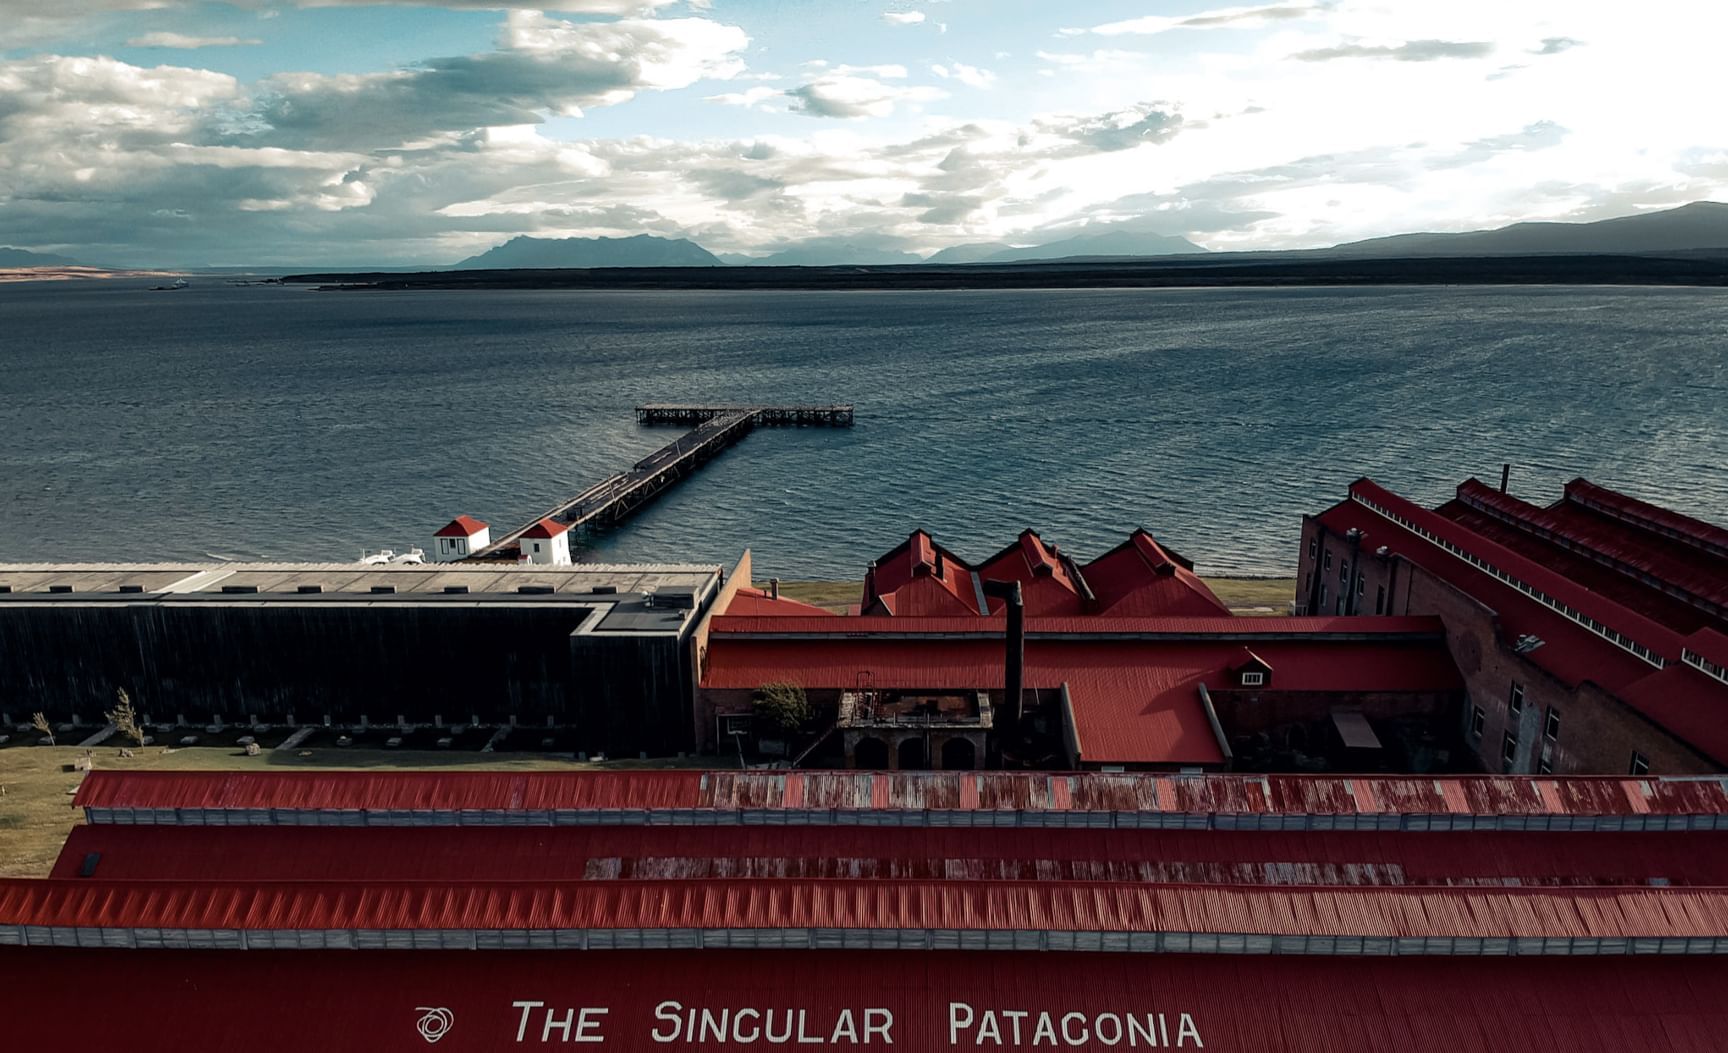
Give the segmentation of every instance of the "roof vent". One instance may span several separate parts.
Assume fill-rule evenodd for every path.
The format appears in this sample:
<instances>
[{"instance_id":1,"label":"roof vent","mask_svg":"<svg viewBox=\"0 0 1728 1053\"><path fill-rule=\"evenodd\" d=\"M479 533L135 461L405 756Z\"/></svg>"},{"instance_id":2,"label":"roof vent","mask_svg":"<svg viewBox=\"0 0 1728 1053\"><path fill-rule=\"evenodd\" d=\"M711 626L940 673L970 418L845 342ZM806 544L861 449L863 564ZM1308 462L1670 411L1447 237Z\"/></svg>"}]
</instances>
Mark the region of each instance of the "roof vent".
<instances>
[{"instance_id":1,"label":"roof vent","mask_svg":"<svg viewBox=\"0 0 1728 1053\"><path fill-rule=\"evenodd\" d=\"M321 594L323 591L323 586L319 584L304 584L298 586L296 591L300 594Z\"/></svg>"},{"instance_id":2,"label":"roof vent","mask_svg":"<svg viewBox=\"0 0 1728 1053\"><path fill-rule=\"evenodd\" d=\"M375 594L394 594L397 590L395 585L374 585L370 587L370 593Z\"/></svg>"},{"instance_id":3,"label":"roof vent","mask_svg":"<svg viewBox=\"0 0 1728 1053\"><path fill-rule=\"evenodd\" d=\"M144 590L144 586L137 584L123 584L118 587L118 592L125 594L141 594Z\"/></svg>"},{"instance_id":4,"label":"roof vent","mask_svg":"<svg viewBox=\"0 0 1728 1053\"><path fill-rule=\"evenodd\" d=\"M101 852L89 852L84 856L77 875L82 878L88 878L94 875L101 858Z\"/></svg>"},{"instance_id":5,"label":"roof vent","mask_svg":"<svg viewBox=\"0 0 1728 1053\"><path fill-rule=\"evenodd\" d=\"M225 585L220 588L223 594L255 594L259 592L258 585L239 584L234 585Z\"/></svg>"},{"instance_id":6,"label":"roof vent","mask_svg":"<svg viewBox=\"0 0 1728 1053\"><path fill-rule=\"evenodd\" d=\"M69 585L49 585L48 592L52 594L68 594L74 591L73 586Z\"/></svg>"},{"instance_id":7,"label":"roof vent","mask_svg":"<svg viewBox=\"0 0 1728 1053\"><path fill-rule=\"evenodd\" d=\"M1531 634L1526 634L1518 637L1514 647L1515 652L1521 654L1527 654L1543 646L1545 641L1539 637Z\"/></svg>"},{"instance_id":8,"label":"roof vent","mask_svg":"<svg viewBox=\"0 0 1728 1053\"><path fill-rule=\"evenodd\" d=\"M9 594L14 590L11 584L0 584L0 594Z\"/></svg>"},{"instance_id":9,"label":"roof vent","mask_svg":"<svg viewBox=\"0 0 1728 1053\"><path fill-rule=\"evenodd\" d=\"M1381 545L1375 551L1375 555L1382 558L1388 557L1390 553L1389 546Z\"/></svg>"},{"instance_id":10,"label":"roof vent","mask_svg":"<svg viewBox=\"0 0 1728 1053\"><path fill-rule=\"evenodd\" d=\"M523 585L518 588L518 594L537 595L548 595L555 593L555 587L550 585Z\"/></svg>"},{"instance_id":11,"label":"roof vent","mask_svg":"<svg viewBox=\"0 0 1728 1053\"><path fill-rule=\"evenodd\" d=\"M617 585L596 585L590 590L591 594L598 595L615 595L619 591Z\"/></svg>"},{"instance_id":12,"label":"roof vent","mask_svg":"<svg viewBox=\"0 0 1728 1053\"><path fill-rule=\"evenodd\" d=\"M447 594L467 594L469 591L469 585L447 585L443 588L443 592Z\"/></svg>"}]
</instances>

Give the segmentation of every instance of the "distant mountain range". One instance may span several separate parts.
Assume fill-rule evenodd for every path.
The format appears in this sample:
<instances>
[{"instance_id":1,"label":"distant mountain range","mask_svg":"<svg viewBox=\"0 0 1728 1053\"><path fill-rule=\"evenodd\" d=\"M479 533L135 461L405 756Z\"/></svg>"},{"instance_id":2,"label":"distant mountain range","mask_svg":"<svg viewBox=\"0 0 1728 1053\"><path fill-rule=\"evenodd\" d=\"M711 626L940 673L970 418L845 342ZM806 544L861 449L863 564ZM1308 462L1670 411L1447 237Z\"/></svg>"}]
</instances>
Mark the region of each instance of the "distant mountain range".
<instances>
[{"instance_id":1,"label":"distant mountain range","mask_svg":"<svg viewBox=\"0 0 1728 1053\"><path fill-rule=\"evenodd\" d=\"M1654 254L1728 250L1728 203L1698 202L1669 210L1585 223L1529 222L1498 229L1461 233L1417 233L1370 239L1318 250L1214 254L1184 238L1109 227L1095 229L1020 246L1003 242L970 244L946 248L927 258L867 241L822 238L786 245L769 255L713 254L690 240L653 237L544 239L522 236L456 265L456 269L514 269L635 267L795 266L984 265L1059 261L1079 262L1199 254L1213 260L1301 258L1324 256L1395 258L1462 256L1571 254Z\"/></svg>"},{"instance_id":2,"label":"distant mountain range","mask_svg":"<svg viewBox=\"0 0 1728 1053\"><path fill-rule=\"evenodd\" d=\"M1467 255L1513 255L1571 253L1594 254L1640 254L1728 249L1728 203L1696 202L1673 209L1585 223L1525 222L1498 229L1461 233L1414 233L1353 242L1322 251L1356 256L1411 257Z\"/></svg>"},{"instance_id":3,"label":"distant mountain range","mask_svg":"<svg viewBox=\"0 0 1728 1053\"><path fill-rule=\"evenodd\" d=\"M722 261L694 242L684 239L669 239L648 235L638 235L633 237L547 239L519 236L486 252L457 263L454 269L530 269L630 267L715 267L724 265Z\"/></svg>"},{"instance_id":4,"label":"distant mountain range","mask_svg":"<svg viewBox=\"0 0 1728 1053\"><path fill-rule=\"evenodd\" d=\"M66 257L0 246L0 267L18 268L25 267L64 267L81 265L76 261Z\"/></svg>"}]
</instances>

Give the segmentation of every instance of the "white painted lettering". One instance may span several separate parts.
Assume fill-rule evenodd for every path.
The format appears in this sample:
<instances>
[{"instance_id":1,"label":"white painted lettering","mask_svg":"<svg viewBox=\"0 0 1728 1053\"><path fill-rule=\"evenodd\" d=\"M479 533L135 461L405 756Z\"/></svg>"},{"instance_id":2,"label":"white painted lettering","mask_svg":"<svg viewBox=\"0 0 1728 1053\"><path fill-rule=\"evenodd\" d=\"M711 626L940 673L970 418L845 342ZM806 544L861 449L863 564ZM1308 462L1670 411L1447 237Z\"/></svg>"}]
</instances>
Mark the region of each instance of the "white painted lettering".
<instances>
[{"instance_id":1,"label":"white painted lettering","mask_svg":"<svg viewBox=\"0 0 1728 1053\"><path fill-rule=\"evenodd\" d=\"M858 1034L852 1011L851 1009L842 1009L829 1039L830 1043L838 1044L844 1035L847 1042L854 1044L858 1043Z\"/></svg>"},{"instance_id":2,"label":"white painted lettering","mask_svg":"<svg viewBox=\"0 0 1728 1053\"><path fill-rule=\"evenodd\" d=\"M1191 1015L1187 1013L1182 1013L1179 1019L1178 1038L1177 1043L1179 1047L1185 1044L1187 1038L1192 1037L1196 1048L1204 1048L1198 1029Z\"/></svg>"},{"instance_id":3,"label":"white painted lettering","mask_svg":"<svg viewBox=\"0 0 1728 1053\"><path fill-rule=\"evenodd\" d=\"M657 1027L650 1032L654 1042L662 1044L671 1043L678 1040L682 1031L679 1012L682 1008L681 1004L675 1001L665 1001L656 1006L654 1012L655 1018L670 1025L670 1030L664 1033Z\"/></svg>"},{"instance_id":4,"label":"white painted lettering","mask_svg":"<svg viewBox=\"0 0 1728 1053\"><path fill-rule=\"evenodd\" d=\"M1049 1012L1040 1012L1034 1034L1032 1045L1036 1046L1048 1041L1049 1045L1054 1046L1058 1044L1054 1026Z\"/></svg>"},{"instance_id":5,"label":"white painted lettering","mask_svg":"<svg viewBox=\"0 0 1728 1053\"><path fill-rule=\"evenodd\" d=\"M996 1011L986 1010L974 1044L982 1044L987 1040L997 1045L1002 1045L1002 1040Z\"/></svg>"},{"instance_id":6,"label":"white painted lettering","mask_svg":"<svg viewBox=\"0 0 1728 1053\"><path fill-rule=\"evenodd\" d=\"M1156 1048L1160 1046L1158 1038L1156 1019L1151 1013L1146 1014L1144 1025L1138 1016L1130 1015L1127 1018L1129 1045L1138 1049L1140 1038L1145 1038L1149 1047Z\"/></svg>"},{"instance_id":7,"label":"white painted lettering","mask_svg":"<svg viewBox=\"0 0 1728 1053\"><path fill-rule=\"evenodd\" d=\"M884 1045L893 1045L891 1030L893 1023L893 1015L890 1009L883 1008L866 1008L864 1012L864 1041L869 1044L874 1036L879 1037ZM881 1023L875 1023L879 1018Z\"/></svg>"},{"instance_id":8,"label":"white painted lettering","mask_svg":"<svg viewBox=\"0 0 1728 1053\"><path fill-rule=\"evenodd\" d=\"M1102 1013L1094 1020L1093 1031L1094 1037L1100 1042L1108 1046L1115 1046L1121 1042L1123 1035L1123 1026L1121 1018L1113 1013ZM1107 1025L1109 1029L1108 1036L1106 1032Z\"/></svg>"},{"instance_id":9,"label":"white painted lettering","mask_svg":"<svg viewBox=\"0 0 1728 1053\"><path fill-rule=\"evenodd\" d=\"M534 1001L513 1001L512 1006L522 1009L516 1040L517 1044L524 1042L528 1022L531 1010L544 1006L544 1002Z\"/></svg>"},{"instance_id":10,"label":"white painted lettering","mask_svg":"<svg viewBox=\"0 0 1728 1053\"><path fill-rule=\"evenodd\" d=\"M567 1010L561 1022L555 1015L554 1011L547 1009L542 1031L542 1044L551 1041L551 1034L555 1029L562 1032L562 1041L568 1042L575 1018L575 1009Z\"/></svg>"},{"instance_id":11,"label":"white painted lettering","mask_svg":"<svg viewBox=\"0 0 1728 1053\"><path fill-rule=\"evenodd\" d=\"M693 1036L693 1041L700 1042L709 1041L711 1035L713 1041L723 1043L727 1042L727 1028L730 1014L729 1010L721 1010L717 1018L712 1009L702 1008L700 1016L700 1028L697 1034Z\"/></svg>"},{"instance_id":12,"label":"white painted lettering","mask_svg":"<svg viewBox=\"0 0 1728 1053\"><path fill-rule=\"evenodd\" d=\"M1021 1026L1021 1020L1029 1015L1027 1011L1021 1010L1002 1010L1001 1015L1011 1021L1012 1029L1012 1043L1016 1048L1022 1043Z\"/></svg>"},{"instance_id":13,"label":"white painted lettering","mask_svg":"<svg viewBox=\"0 0 1728 1053\"><path fill-rule=\"evenodd\" d=\"M1088 1039L1088 1033L1084 1014L1077 1012L1071 1012L1064 1015L1061 1019L1061 1031L1063 1040L1070 1046L1084 1045ZM1070 1031L1070 1021L1079 1020L1080 1028L1078 1038Z\"/></svg>"},{"instance_id":14,"label":"white painted lettering","mask_svg":"<svg viewBox=\"0 0 1728 1053\"><path fill-rule=\"evenodd\" d=\"M765 1031L768 1042L775 1044L785 1044L791 1039L793 1026L791 1010L785 1011L784 1030L776 1034L774 1027L775 1010L769 1009L766 1014Z\"/></svg>"},{"instance_id":15,"label":"white painted lettering","mask_svg":"<svg viewBox=\"0 0 1728 1053\"><path fill-rule=\"evenodd\" d=\"M739 1010L734 1014L733 1031L735 1041L742 1044L752 1044L760 1037L761 1031L760 1026L755 1026L746 1034L743 1023L747 1015L752 1019L757 1019L761 1016L758 1010L745 1008Z\"/></svg>"},{"instance_id":16,"label":"white painted lettering","mask_svg":"<svg viewBox=\"0 0 1728 1053\"><path fill-rule=\"evenodd\" d=\"M1160 1012L1157 1017L1162 1045L1169 1047L1169 1036L1166 1017L1164 1013Z\"/></svg>"},{"instance_id":17,"label":"white painted lettering","mask_svg":"<svg viewBox=\"0 0 1728 1053\"><path fill-rule=\"evenodd\" d=\"M798 1010L798 1044L823 1044L823 1039L818 1036L809 1036L806 1030L807 1010Z\"/></svg>"},{"instance_id":18,"label":"white painted lettering","mask_svg":"<svg viewBox=\"0 0 1728 1053\"><path fill-rule=\"evenodd\" d=\"M950 1045L958 1044L960 1034L963 1029L970 1028L976 1019L975 1012L969 1004L950 1002L948 1006L950 1037Z\"/></svg>"},{"instance_id":19,"label":"white painted lettering","mask_svg":"<svg viewBox=\"0 0 1728 1053\"><path fill-rule=\"evenodd\" d=\"M578 1043L600 1043L604 1042L604 1037L596 1032L591 1034L591 1029L599 1029L601 1022L597 1019L590 1019L591 1015L595 1017L600 1017L608 1015L610 1010L606 1008L583 1008L579 1014L575 1035L570 1041Z\"/></svg>"}]
</instances>

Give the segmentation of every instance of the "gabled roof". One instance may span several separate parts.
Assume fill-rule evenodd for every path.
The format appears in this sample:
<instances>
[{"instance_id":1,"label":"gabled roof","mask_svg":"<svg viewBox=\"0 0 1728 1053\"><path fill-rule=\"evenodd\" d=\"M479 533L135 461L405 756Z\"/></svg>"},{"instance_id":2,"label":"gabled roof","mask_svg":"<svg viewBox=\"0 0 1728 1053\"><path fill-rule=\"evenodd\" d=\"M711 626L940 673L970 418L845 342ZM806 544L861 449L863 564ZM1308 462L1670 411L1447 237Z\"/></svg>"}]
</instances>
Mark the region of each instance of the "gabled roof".
<instances>
[{"instance_id":1,"label":"gabled roof","mask_svg":"<svg viewBox=\"0 0 1728 1053\"><path fill-rule=\"evenodd\" d=\"M1080 577L1078 567L1054 546L1046 544L1035 531L1027 529L1015 541L978 566L977 574L983 581L1018 582L1022 587L1022 599L1028 616L1055 616L1084 614L1091 594ZM1003 609L1005 601L992 597L987 599L990 611L995 614Z\"/></svg>"},{"instance_id":2,"label":"gabled roof","mask_svg":"<svg viewBox=\"0 0 1728 1053\"><path fill-rule=\"evenodd\" d=\"M1083 579L1095 595L1097 613L1121 616L1199 616L1229 613L1228 609L1192 570L1191 564L1160 544L1145 530L1137 528L1128 540L1085 566L1082 571Z\"/></svg>"},{"instance_id":3,"label":"gabled roof","mask_svg":"<svg viewBox=\"0 0 1728 1053\"><path fill-rule=\"evenodd\" d=\"M458 516L449 524L437 531L433 536L438 537L466 538L473 536L489 528L488 524L465 514Z\"/></svg>"},{"instance_id":4,"label":"gabled roof","mask_svg":"<svg viewBox=\"0 0 1728 1053\"><path fill-rule=\"evenodd\" d=\"M558 537L568 532L571 528L566 524L561 523L549 518L543 518L523 532L520 536L524 538L537 539L549 539Z\"/></svg>"},{"instance_id":5,"label":"gabled roof","mask_svg":"<svg viewBox=\"0 0 1728 1053\"><path fill-rule=\"evenodd\" d=\"M867 573L861 607L864 612L907 615L981 614L985 608L977 577L969 566L935 541L925 530L914 530L908 540L880 558Z\"/></svg>"}]
</instances>

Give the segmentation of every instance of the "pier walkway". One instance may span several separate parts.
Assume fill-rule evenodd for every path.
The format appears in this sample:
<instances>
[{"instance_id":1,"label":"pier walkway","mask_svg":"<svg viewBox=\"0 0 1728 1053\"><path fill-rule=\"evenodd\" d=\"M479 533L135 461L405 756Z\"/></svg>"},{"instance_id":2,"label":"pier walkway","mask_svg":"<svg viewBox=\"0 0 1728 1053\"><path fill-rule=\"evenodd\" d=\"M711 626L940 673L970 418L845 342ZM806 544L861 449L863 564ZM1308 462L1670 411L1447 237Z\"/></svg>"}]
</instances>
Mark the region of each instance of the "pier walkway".
<instances>
[{"instance_id":1,"label":"pier walkway","mask_svg":"<svg viewBox=\"0 0 1728 1053\"><path fill-rule=\"evenodd\" d=\"M805 426L852 427L855 418L852 405L755 407L650 404L636 407L639 424L691 424L695 427L628 468L599 482L515 528L469 558L494 559L507 557L525 531L546 517L575 529L607 527L618 523L745 436L757 426Z\"/></svg>"}]
</instances>

